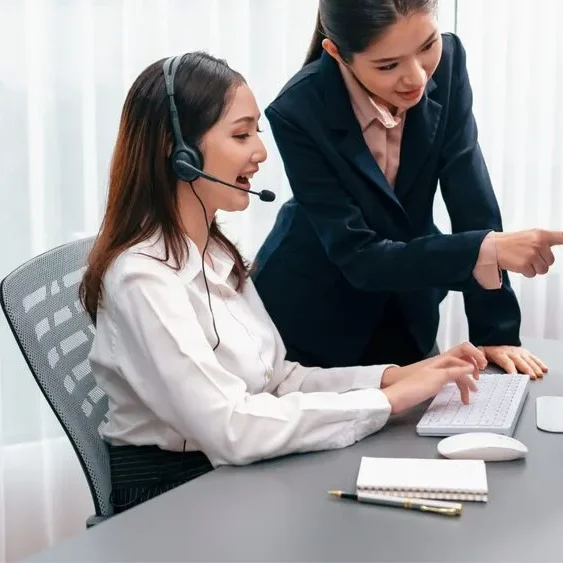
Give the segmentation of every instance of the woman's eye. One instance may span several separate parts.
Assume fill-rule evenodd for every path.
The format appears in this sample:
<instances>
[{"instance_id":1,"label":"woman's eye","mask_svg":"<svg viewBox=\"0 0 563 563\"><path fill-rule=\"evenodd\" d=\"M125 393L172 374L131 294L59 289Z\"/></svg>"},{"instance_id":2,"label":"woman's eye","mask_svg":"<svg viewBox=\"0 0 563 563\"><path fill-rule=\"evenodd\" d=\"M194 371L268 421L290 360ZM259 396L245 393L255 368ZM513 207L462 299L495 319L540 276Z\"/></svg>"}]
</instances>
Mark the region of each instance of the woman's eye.
<instances>
[{"instance_id":1,"label":"woman's eye","mask_svg":"<svg viewBox=\"0 0 563 563\"><path fill-rule=\"evenodd\" d=\"M436 39L430 43L423 48L422 51L427 51L431 49L434 45L436 43Z\"/></svg>"},{"instance_id":2,"label":"woman's eye","mask_svg":"<svg viewBox=\"0 0 563 563\"><path fill-rule=\"evenodd\" d=\"M391 64L380 67L378 67L378 70L384 71L388 71L392 70L398 66L398 63L391 63Z\"/></svg>"},{"instance_id":3,"label":"woman's eye","mask_svg":"<svg viewBox=\"0 0 563 563\"><path fill-rule=\"evenodd\" d=\"M248 133L242 133L244 134L233 135L233 137L242 140L244 140L250 137L251 135ZM257 132L258 133L262 133L262 131L258 126L256 130Z\"/></svg>"}]
</instances>

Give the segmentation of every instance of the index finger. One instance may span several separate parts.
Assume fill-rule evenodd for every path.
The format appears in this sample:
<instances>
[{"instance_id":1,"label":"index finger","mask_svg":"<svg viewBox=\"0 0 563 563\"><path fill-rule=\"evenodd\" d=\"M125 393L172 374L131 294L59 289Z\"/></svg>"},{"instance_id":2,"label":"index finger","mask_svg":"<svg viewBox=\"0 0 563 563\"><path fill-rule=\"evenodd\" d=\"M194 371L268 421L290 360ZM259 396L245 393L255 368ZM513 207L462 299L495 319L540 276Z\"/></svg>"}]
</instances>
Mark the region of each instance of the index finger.
<instances>
[{"instance_id":1,"label":"index finger","mask_svg":"<svg viewBox=\"0 0 563 563\"><path fill-rule=\"evenodd\" d=\"M549 245L549 246L562 245L563 245L563 231L548 231L547 234L547 241Z\"/></svg>"},{"instance_id":2,"label":"index finger","mask_svg":"<svg viewBox=\"0 0 563 563\"><path fill-rule=\"evenodd\" d=\"M456 383L459 389L462 403L467 405L469 402L470 392L473 391L473 392L477 391L477 386L474 380L470 376L466 376L457 380Z\"/></svg>"},{"instance_id":3,"label":"index finger","mask_svg":"<svg viewBox=\"0 0 563 563\"><path fill-rule=\"evenodd\" d=\"M460 396L462 404L467 405L469 402L469 390L466 383L461 379L456 382L460 393Z\"/></svg>"}]
</instances>

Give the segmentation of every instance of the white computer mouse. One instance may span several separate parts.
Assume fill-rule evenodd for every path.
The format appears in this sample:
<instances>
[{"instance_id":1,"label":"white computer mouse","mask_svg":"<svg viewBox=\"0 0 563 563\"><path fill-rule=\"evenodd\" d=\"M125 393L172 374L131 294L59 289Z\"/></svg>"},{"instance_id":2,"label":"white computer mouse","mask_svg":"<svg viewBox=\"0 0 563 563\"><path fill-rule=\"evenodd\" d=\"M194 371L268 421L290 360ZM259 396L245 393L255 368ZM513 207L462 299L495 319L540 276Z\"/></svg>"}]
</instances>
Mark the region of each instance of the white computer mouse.
<instances>
[{"instance_id":1,"label":"white computer mouse","mask_svg":"<svg viewBox=\"0 0 563 563\"><path fill-rule=\"evenodd\" d=\"M527 447L522 443L514 438L499 434L486 432L474 432L454 435L448 437L442 440L438 443L438 451L442 456L452 459L476 459L486 461L507 461L525 457L528 451Z\"/></svg>"}]
</instances>

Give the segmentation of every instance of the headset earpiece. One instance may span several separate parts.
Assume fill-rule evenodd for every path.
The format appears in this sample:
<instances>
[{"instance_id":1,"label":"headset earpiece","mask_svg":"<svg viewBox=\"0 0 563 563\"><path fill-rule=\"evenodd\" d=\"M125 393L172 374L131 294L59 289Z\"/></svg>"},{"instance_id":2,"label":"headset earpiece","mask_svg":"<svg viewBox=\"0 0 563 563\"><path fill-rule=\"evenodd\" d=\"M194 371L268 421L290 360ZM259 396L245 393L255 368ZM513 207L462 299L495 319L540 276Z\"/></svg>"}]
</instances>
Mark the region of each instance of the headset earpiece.
<instances>
[{"instance_id":1,"label":"headset earpiece","mask_svg":"<svg viewBox=\"0 0 563 563\"><path fill-rule=\"evenodd\" d=\"M176 144L171 155L171 165L174 172L179 179L188 182L192 182L198 179L200 176L199 170L202 170L204 165L203 156L198 148L191 145L187 145L183 140Z\"/></svg>"},{"instance_id":2,"label":"headset earpiece","mask_svg":"<svg viewBox=\"0 0 563 563\"><path fill-rule=\"evenodd\" d=\"M170 120L172 127L174 142L174 146L170 158L171 167L178 178L189 183L199 178L204 165L203 156L197 147L187 144L183 138L177 109L174 97L174 80L177 69L184 56L169 57L163 64L163 70L167 95L169 99L170 109Z\"/></svg>"}]
</instances>

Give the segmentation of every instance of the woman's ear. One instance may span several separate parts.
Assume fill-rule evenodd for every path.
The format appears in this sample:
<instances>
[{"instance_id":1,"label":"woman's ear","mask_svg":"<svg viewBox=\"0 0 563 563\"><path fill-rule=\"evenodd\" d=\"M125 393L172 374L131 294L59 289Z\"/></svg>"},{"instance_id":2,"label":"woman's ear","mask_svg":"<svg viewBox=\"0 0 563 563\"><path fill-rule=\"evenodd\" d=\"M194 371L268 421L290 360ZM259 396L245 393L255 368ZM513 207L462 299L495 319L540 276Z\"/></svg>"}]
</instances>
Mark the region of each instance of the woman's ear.
<instances>
[{"instance_id":1,"label":"woman's ear","mask_svg":"<svg viewBox=\"0 0 563 563\"><path fill-rule=\"evenodd\" d=\"M338 49L336 45L331 39L325 38L322 42L322 46L325 51L339 63L344 64L339 53Z\"/></svg>"}]
</instances>

